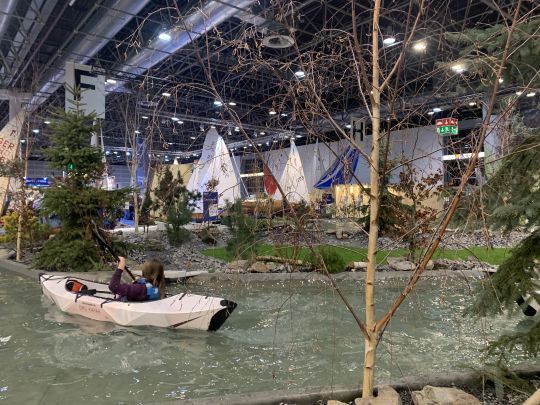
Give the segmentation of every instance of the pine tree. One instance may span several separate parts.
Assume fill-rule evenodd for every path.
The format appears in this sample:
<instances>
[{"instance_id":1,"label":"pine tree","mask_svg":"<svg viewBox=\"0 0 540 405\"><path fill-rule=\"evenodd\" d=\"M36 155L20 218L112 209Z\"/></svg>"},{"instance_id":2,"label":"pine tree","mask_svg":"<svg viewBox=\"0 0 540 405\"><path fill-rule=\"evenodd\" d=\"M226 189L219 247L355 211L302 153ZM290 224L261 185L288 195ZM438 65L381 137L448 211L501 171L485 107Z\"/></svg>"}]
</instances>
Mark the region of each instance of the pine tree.
<instances>
[{"instance_id":1,"label":"pine tree","mask_svg":"<svg viewBox=\"0 0 540 405\"><path fill-rule=\"evenodd\" d=\"M469 313L482 316L486 316L504 311L517 312L523 317L515 300L520 297L532 296L540 303L540 130L536 129L527 133L520 133L515 147L503 160L501 165L485 186L486 204L491 211L490 223L493 227L507 231L522 227L530 233L513 249L509 258L499 266L498 270L492 277L482 284L477 297ZM505 352L521 348L527 355L536 356L540 351L540 319L537 315L526 330L521 329L501 337L490 345L489 352L503 356Z\"/></svg>"},{"instance_id":2,"label":"pine tree","mask_svg":"<svg viewBox=\"0 0 540 405\"><path fill-rule=\"evenodd\" d=\"M57 215L62 225L60 232L53 238L45 243L34 264L41 269L58 270L89 271L99 269L106 261L106 255L95 242L92 223L102 226L104 220L115 215L127 200L129 189L109 191L95 187L105 172L101 149L90 145L92 135L97 129L94 124L95 116L85 115L79 110L67 112L58 109L54 114L51 126L52 131L51 146L46 152L50 167L68 172L65 178L56 178L52 187L45 191L41 208L44 214L49 215L53 214Z\"/></svg>"}]
</instances>

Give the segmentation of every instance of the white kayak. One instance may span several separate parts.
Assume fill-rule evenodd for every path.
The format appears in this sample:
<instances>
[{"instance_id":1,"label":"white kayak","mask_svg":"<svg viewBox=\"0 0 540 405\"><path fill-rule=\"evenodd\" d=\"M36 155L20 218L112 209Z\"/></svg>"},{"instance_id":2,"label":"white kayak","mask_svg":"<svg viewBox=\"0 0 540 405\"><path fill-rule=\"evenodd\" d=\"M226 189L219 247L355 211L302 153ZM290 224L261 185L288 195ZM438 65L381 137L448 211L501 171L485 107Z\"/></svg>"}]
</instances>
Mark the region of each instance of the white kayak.
<instances>
[{"instance_id":1,"label":"white kayak","mask_svg":"<svg viewBox=\"0 0 540 405\"><path fill-rule=\"evenodd\" d=\"M100 321L111 322L124 326L147 326L166 327L176 329L191 329L215 331L219 329L236 307L236 303L225 299L207 296L183 293L155 301L133 302L122 301L109 291L107 284L69 276L58 276L42 273L39 277L43 294L53 301L62 311ZM83 286L79 292L72 292L74 283Z\"/></svg>"}]
</instances>

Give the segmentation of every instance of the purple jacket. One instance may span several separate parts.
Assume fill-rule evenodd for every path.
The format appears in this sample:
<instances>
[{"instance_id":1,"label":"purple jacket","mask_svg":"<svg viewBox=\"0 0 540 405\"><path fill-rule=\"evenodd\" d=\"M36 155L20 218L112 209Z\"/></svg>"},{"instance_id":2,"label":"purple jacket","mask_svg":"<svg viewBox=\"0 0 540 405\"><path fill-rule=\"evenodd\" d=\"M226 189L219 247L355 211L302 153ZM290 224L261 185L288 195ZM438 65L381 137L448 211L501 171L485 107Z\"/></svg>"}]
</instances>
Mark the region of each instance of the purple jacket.
<instances>
[{"instance_id":1,"label":"purple jacket","mask_svg":"<svg viewBox=\"0 0 540 405\"><path fill-rule=\"evenodd\" d=\"M147 300L147 295L146 286L143 284L128 284L122 283L121 278L123 270L117 268L109 284L110 291L119 296L127 298L128 301L143 301Z\"/></svg>"}]
</instances>

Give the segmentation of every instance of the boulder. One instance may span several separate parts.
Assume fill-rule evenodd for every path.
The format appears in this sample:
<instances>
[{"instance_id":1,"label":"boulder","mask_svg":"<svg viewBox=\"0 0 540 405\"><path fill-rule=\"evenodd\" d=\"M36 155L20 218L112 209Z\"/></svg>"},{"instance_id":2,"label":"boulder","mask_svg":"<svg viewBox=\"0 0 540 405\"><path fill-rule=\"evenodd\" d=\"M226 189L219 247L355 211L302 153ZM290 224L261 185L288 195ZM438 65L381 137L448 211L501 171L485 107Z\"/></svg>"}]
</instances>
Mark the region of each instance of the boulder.
<instances>
[{"instance_id":1,"label":"boulder","mask_svg":"<svg viewBox=\"0 0 540 405\"><path fill-rule=\"evenodd\" d=\"M336 232L336 238L339 239L343 239L344 235L343 237L343 230L341 228L337 228L339 229L336 229L335 234Z\"/></svg>"},{"instance_id":2,"label":"boulder","mask_svg":"<svg viewBox=\"0 0 540 405\"><path fill-rule=\"evenodd\" d=\"M411 395L412 396L413 404L418 405L481 405L481 402L474 396L456 388L448 387L435 387L427 385L420 391L413 391Z\"/></svg>"},{"instance_id":3,"label":"boulder","mask_svg":"<svg viewBox=\"0 0 540 405\"><path fill-rule=\"evenodd\" d=\"M10 249L6 249L2 248L1 250L0 248L0 259L5 259L10 260L15 259L16 255L16 253L15 251Z\"/></svg>"},{"instance_id":4,"label":"boulder","mask_svg":"<svg viewBox=\"0 0 540 405\"><path fill-rule=\"evenodd\" d=\"M267 273L269 270L267 266L264 262L262 262L256 261L258 262L254 262L248 269L248 271L255 273Z\"/></svg>"},{"instance_id":5,"label":"boulder","mask_svg":"<svg viewBox=\"0 0 540 405\"><path fill-rule=\"evenodd\" d=\"M349 404L336 400L328 400L327 403L327 405L347 405Z\"/></svg>"},{"instance_id":6,"label":"boulder","mask_svg":"<svg viewBox=\"0 0 540 405\"><path fill-rule=\"evenodd\" d=\"M402 257L388 257L387 259L388 265L389 265L391 269L399 271L411 271L415 269L416 268L416 264L410 261L409 261Z\"/></svg>"},{"instance_id":7,"label":"boulder","mask_svg":"<svg viewBox=\"0 0 540 405\"><path fill-rule=\"evenodd\" d=\"M354 402L355 405L401 405L401 399L399 394L390 386L382 386L378 388L378 392L376 397L366 398L356 398Z\"/></svg>"},{"instance_id":8,"label":"boulder","mask_svg":"<svg viewBox=\"0 0 540 405\"><path fill-rule=\"evenodd\" d=\"M356 222L351 220L347 221L344 221L341 225L344 233L353 236L358 233L362 231L362 227Z\"/></svg>"},{"instance_id":9,"label":"boulder","mask_svg":"<svg viewBox=\"0 0 540 405\"><path fill-rule=\"evenodd\" d=\"M232 262L228 263L227 268L231 270L239 270L243 271L247 269L249 265L249 261L247 260L239 260L235 261L230 261Z\"/></svg>"},{"instance_id":10,"label":"boulder","mask_svg":"<svg viewBox=\"0 0 540 405\"><path fill-rule=\"evenodd\" d=\"M198 234L198 236L201 240L203 243L208 244L214 245L218 243L218 234L216 230L208 228L203 228Z\"/></svg>"},{"instance_id":11,"label":"boulder","mask_svg":"<svg viewBox=\"0 0 540 405\"><path fill-rule=\"evenodd\" d=\"M427 270L432 270L434 267L434 262L433 260L429 260L425 268Z\"/></svg>"}]
</instances>

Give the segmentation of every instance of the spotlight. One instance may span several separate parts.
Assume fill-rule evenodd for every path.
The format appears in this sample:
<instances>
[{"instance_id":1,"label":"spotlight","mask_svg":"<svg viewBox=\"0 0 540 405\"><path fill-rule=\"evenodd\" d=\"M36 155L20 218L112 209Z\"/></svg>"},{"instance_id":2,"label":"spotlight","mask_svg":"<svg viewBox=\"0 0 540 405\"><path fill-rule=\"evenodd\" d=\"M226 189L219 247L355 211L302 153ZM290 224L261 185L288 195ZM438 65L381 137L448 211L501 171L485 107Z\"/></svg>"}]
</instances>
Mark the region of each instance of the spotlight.
<instances>
[{"instance_id":1,"label":"spotlight","mask_svg":"<svg viewBox=\"0 0 540 405\"><path fill-rule=\"evenodd\" d=\"M106 82L108 84L115 84L118 82L114 79L107 79Z\"/></svg>"},{"instance_id":2,"label":"spotlight","mask_svg":"<svg viewBox=\"0 0 540 405\"><path fill-rule=\"evenodd\" d=\"M417 51L418 52L424 51L427 47L427 46L426 42L422 41L416 41L413 46L413 50Z\"/></svg>"},{"instance_id":3,"label":"spotlight","mask_svg":"<svg viewBox=\"0 0 540 405\"><path fill-rule=\"evenodd\" d=\"M526 97L534 97L536 94L536 92L530 92L526 94Z\"/></svg>"},{"instance_id":4,"label":"spotlight","mask_svg":"<svg viewBox=\"0 0 540 405\"><path fill-rule=\"evenodd\" d=\"M165 41L170 41L172 38L170 34L166 32L163 32L158 35L158 37L159 39Z\"/></svg>"},{"instance_id":5,"label":"spotlight","mask_svg":"<svg viewBox=\"0 0 540 405\"><path fill-rule=\"evenodd\" d=\"M297 70L299 71L294 72L294 75L299 79L301 79L305 77L305 72L301 70Z\"/></svg>"},{"instance_id":6,"label":"spotlight","mask_svg":"<svg viewBox=\"0 0 540 405\"><path fill-rule=\"evenodd\" d=\"M219 100L214 100L213 105L217 107L219 107L223 105L223 103Z\"/></svg>"},{"instance_id":7,"label":"spotlight","mask_svg":"<svg viewBox=\"0 0 540 405\"><path fill-rule=\"evenodd\" d=\"M396 38L392 36L390 37L388 37L383 40L383 44L387 46L389 46L395 43L396 42Z\"/></svg>"},{"instance_id":8,"label":"spotlight","mask_svg":"<svg viewBox=\"0 0 540 405\"><path fill-rule=\"evenodd\" d=\"M163 91L162 96L166 97L170 97L171 95L171 93L165 92L164 93Z\"/></svg>"},{"instance_id":9,"label":"spotlight","mask_svg":"<svg viewBox=\"0 0 540 405\"><path fill-rule=\"evenodd\" d=\"M435 107L437 108L434 108L431 110L435 113L441 112L442 110L441 108Z\"/></svg>"}]
</instances>

